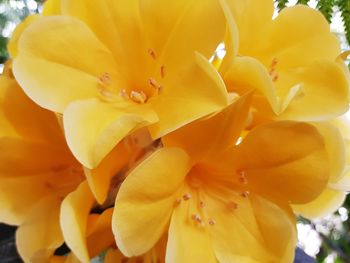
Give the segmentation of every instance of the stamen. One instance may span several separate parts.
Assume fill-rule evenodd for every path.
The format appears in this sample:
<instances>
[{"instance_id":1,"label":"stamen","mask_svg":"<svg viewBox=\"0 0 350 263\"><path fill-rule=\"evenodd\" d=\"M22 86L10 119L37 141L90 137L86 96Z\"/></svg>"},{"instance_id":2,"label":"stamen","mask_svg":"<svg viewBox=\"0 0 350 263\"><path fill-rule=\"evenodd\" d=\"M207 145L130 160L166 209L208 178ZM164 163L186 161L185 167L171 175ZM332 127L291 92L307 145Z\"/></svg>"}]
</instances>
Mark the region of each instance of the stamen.
<instances>
[{"instance_id":1,"label":"stamen","mask_svg":"<svg viewBox=\"0 0 350 263\"><path fill-rule=\"evenodd\" d=\"M272 62L271 63L270 68L275 68L278 63L278 59L277 58L273 58Z\"/></svg>"},{"instance_id":2,"label":"stamen","mask_svg":"<svg viewBox=\"0 0 350 263\"><path fill-rule=\"evenodd\" d=\"M142 91L138 92L140 91L131 91L130 94L130 99L131 99L135 102L141 104L145 103L147 99L147 95Z\"/></svg>"},{"instance_id":3,"label":"stamen","mask_svg":"<svg viewBox=\"0 0 350 263\"><path fill-rule=\"evenodd\" d=\"M278 72L277 74L276 72L272 79L274 83L275 82L279 79L279 77Z\"/></svg>"},{"instance_id":4,"label":"stamen","mask_svg":"<svg viewBox=\"0 0 350 263\"><path fill-rule=\"evenodd\" d=\"M164 78L165 76L166 71L165 73L165 67L163 64L160 69L161 77Z\"/></svg>"},{"instance_id":5,"label":"stamen","mask_svg":"<svg viewBox=\"0 0 350 263\"><path fill-rule=\"evenodd\" d=\"M152 49L148 49L148 53L155 61L157 59L155 51Z\"/></svg>"},{"instance_id":6,"label":"stamen","mask_svg":"<svg viewBox=\"0 0 350 263\"><path fill-rule=\"evenodd\" d=\"M149 84L158 91L158 92L162 90L162 87L155 79L151 78L149 80Z\"/></svg>"},{"instance_id":7,"label":"stamen","mask_svg":"<svg viewBox=\"0 0 350 263\"><path fill-rule=\"evenodd\" d=\"M199 206L200 204L200 208L205 208L205 205L203 201L200 201Z\"/></svg>"},{"instance_id":8,"label":"stamen","mask_svg":"<svg viewBox=\"0 0 350 263\"><path fill-rule=\"evenodd\" d=\"M189 193L187 193L183 195L183 200L186 201L192 198L191 194Z\"/></svg>"},{"instance_id":9,"label":"stamen","mask_svg":"<svg viewBox=\"0 0 350 263\"><path fill-rule=\"evenodd\" d=\"M204 223L200 215L196 214L193 214L191 217L192 221L193 220L202 226L204 226Z\"/></svg>"},{"instance_id":10,"label":"stamen","mask_svg":"<svg viewBox=\"0 0 350 263\"><path fill-rule=\"evenodd\" d=\"M244 198L245 198L249 197L250 193L249 191L246 191L242 192L241 196Z\"/></svg>"},{"instance_id":11,"label":"stamen","mask_svg":"<svg viewBox=\"0 0 350 263\"><path fill-rule=\"evenodd\" d=\"M208 223L210 224L208 225L214 226L216 223L217 222L213 219L209 219Z\"/></svg>"},{"instance_id":12,"label":"stamen","mask_svg":"<svg viewBox=\"0 0 350 263\"><path fill-rule=\"evenodd\" d=\"M241 178L241 176L245 176L245 170L241 169L239 169L238 171L237 169L237 173Z\"/></svg>"},{"instance_id":13,"label":"stamen","mask_svg":"<svg viewBox=\"0 0 350 263\"><path fill-rule=\"evenodd\" d=\"M239 182L241 182L243 184L247 184L248 182L247 178L246 177L246 172L243 170L239 169L238 171L237 169L237 173L239 176Z\"/></svg>"},{"instance_id":14,"label":"stamen","mask_svg":"<svg viewBox=\"0 0 350 263\"><path fill-rule=\"evenodd\" d=\"M99 79L103 84L108 86L109 85L111 84L111 78L109 74L107 73L102 74L99 78Z\"/></svg>"},{"instance_id":15,"label":"stamen","mask_svg":"<svg viewBox=\"0 0 350 263\"><path fill-rule=\"evenodd\" d=\"M278 62L277 58L274 58L271 63L270 67L269 74L272 79L273 82L276 82L277 81L279 77L276 67L278 63Z\"/></svg>"}]
</instances>

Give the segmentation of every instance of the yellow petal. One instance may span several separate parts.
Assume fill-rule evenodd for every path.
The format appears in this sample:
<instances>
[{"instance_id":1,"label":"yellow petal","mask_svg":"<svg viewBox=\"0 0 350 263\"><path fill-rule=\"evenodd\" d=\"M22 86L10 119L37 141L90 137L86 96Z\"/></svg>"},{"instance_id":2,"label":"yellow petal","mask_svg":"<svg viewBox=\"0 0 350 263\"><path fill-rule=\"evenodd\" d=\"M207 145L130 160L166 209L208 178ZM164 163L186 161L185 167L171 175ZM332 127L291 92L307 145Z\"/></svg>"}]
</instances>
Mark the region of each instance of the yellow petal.
<instances>
[{"instance_id":1,"label":"yellow petal","mask_svg":"<svg viewBox=\"0 0 350 263\"><path fill-rule=\"evenodd\" d=\"M238 93L239 94L244 94L253 89L257 91L254 97L258 97L264 96L267 101L269 102L271 107L275 113L278 113L278 100L274 85L269 75L267 70L259 61L254 58L250 57L238 57L232 62L230 67L224 76L225 82L229 91ZM264 111L263 109L258 106L257 108L259 112Z\"/></svg>"},{"instance_id":2,"label":"yellow petal","mask_svg":"<svg viewBox=\"0 0 350 263\"><path fill-rule=\"evenodd\" d=\"M12 34L12 35L9 42L7 46L7 48L11 57L11 58L15 58L17 56L18 52L18 42L24 30L34 21L40 16L36 15L29 15L18 25L16 27Z\"/></svg>"},{"instance_id":3,"label":"yellow petal","mask_svg":"<svg viewBox=\"0 0 350 263\"><path fill-rule=\"evenodd\" d=\"M276 90L283 92L285 92L287 88L291 88L296 85L301 84L301 91L290 103L284 112L279 117L279 119L290 119L308 121L308 120L313 121L323 120L336 117L348 110L348 103L349 89L346 75L341 68L336 62L325 60L318 60L311 64L310 66L300 70L281 74L280 78L277 82ZM283 98L283 95L279 96Z\"/></svg>"},{"instance_id":4,"label":"yellow petal","mask_svg":"<svg viewBox=\"0 0 350 263\"><path fill-rule=\"evenodd\" d=\"M0 137L7 137L5 136L14 137L18 137L17 131L16 130L13 126L13 125L8 119L3 109L3 106L5 98L7 97L8 89L12 87L14 83L13 80L3 75L1 76L0 77L0 125L1 126L0 133Z\"/></svg>"},{"instance_id":5,"label":"yellow petal","mask_svg":"<svg viewBox=\"0 0 350 263\"><path fill-rule=\"evenodd\" d=\"M225 15L227 24L226 25L226 34L224 42L225 44L225 49L226 53L219 68L220 75L224 75L233 61L237 55L239 46L239 39L238 28L235 20L228 4L226 0L220 0L220 3L222 7L224 14Z\"/></svg>"},{"instance_id":6,"label":"yellow petal","mask_svg":"<svg viewBox=\"0 0 350 263\"><path fill-rule=\"evenodd\" d=\"M324 189L328 181L330 174L329 161L322 136L315 127L305 123L283 121L259 126L251 131L234 151L231 157L232 162L236 169L244 170L248 181L252 191L277 200L287 200L297 204L308 202L317 197Z\"/></svg>"},{"instance_id":7,"label":"yellow petal","mask_svg":"<svg viewBox=\"0 0 350 263\"><path fill-rule=\"evenodd\" d=\"M326 59L335 60L340 52L340 47L339 42L335 35L330 32L330 26L322 14L318 11L303 5L283 9L280 13L273 21L269 27L266 27L265 35L256 42L251 43L258 43L259 53L254 57L259 57L264 64L269 65L274 57L278 59L278 67L283 69L288 68L305 66L310 64L317 59ZM321 46L319 43L323 43ZM251 19L247 17L246 19Z\"/></svg>"},{"instance_id":8,"label":"yellow petal","mask_svg":"<svg viewBox=\"0 0 350 263\"><path fill-rule=\"evenodd\" d=\"M18 46L19 51L17 56L14 61L13 69L16 77L21 86L30 98L43 107L58 112L62 113L67 104L78 99L85 99L98 96L98 89L102 85L100 79L104 74L109 74L111 81L110 85L119 84L119 79L118 75L115 71L116 66L111 53L94 35L87 26L80 21L71 17L59 16L51 16L37 19L22 33Z\"/></svg>"},{"instance_id":9,"label":"yellow petal","mask_svg":"<svg viewBox=\"0 0 350 263\"><path fill-rule=\"evenodd\" d=\"M75 16L84 21L107 47L111 50L118 64L119 69L130 85L136 87L143 85L142 81L159 74L160 67L164 64L169 72L177 68L187 66L187 60L191 60L194 51L202 52L208 59L213 53L223 37L225 22L221 8L217 1L204 0L199 6L195 1L187 1L183 0L167 3L160 1L143 1L133 0L120 2L84 0L76 1L63 0L62 5L63 13L71 16ZM152 51L155 55L150 56L147 51ZM105 26L101 27L102 22Z\"/></svg>"},{"instance_id":10,"label":"yellow petal","mask_svg":"<svg viewBox=\"0 0 350 263\"><path fill-rule=\"evenodd\" d=\"M280 206L256 195L251 194L249 198L241 202L236 210L232 211L224 204L215 200L206 199L208 212L215 221L215 225L207 227L211 235L216 256L219 261L224 263L237 262L247 263L270 262L292 262L296 241L295 220L289 208L285 205Z\"/></svg>"},{"instance_id":11,"label":"yellow petal","mask_svg":"<svg viewBox=\"0 0 350 263\"><path fill-rule=\"evenodd\" d=\"M151 106L156 112L159 117L159 122L149 127L153 138L158 138L190 122L224 108L228 103L227 93L224 83L215 69L201 54L197 53L193 58L193 62L188 69L180 72L174 72L164 79L164 85L161 94L150 99Z\"/></svg>"},{"instance_id":12,"label":"yellow petal","mask_svg":"<svg viewBox=\"0 0 350 263\"><path fill-rule=\"evenodd\" d=\"M53 172L62 168L69 167L72 163L72 158L68 153L67 149L45 143L36 142L20 139L5 137L0 139L0 165L1 177L12 177L30 175Z\"/></svg>"},{"instance_id":13,"label":"yellow petal","mask_svg":"<svg viewBox=\"0 0 350 263\"><path fill-rule=\"evenodd\" d=\"M87 224L88 216L92 207L94 203L94 199L89 189L87 182L85 180L77 189L77 190L71 193L66 197L62 203L60 214L60 223L64 238L65 242L78 259L82 262L86 263L90 262L90 258L87 247L86 234L86 228Z\"/></svg>"},{"instance_id":14,"label":"yellow petal","mask_svg":"<svg viewBox=\"0 0 350 263\"><path fill-rule=\"evenodd\" d=\"M344 203L346 196L346 192L334 190L330 188L325 189L321 194L314 200L306 204L293 206L293 210L297 213L307 218L311 219L315 219L324 217L332 214Z\"/></svg>"},{"instance_id":15,"label":"yellow petal","mask_svg":"<svg viewBox=\"0 0 350 263\"><path fill-rule=\"evenodd\" d=\"M184 126L162 138L164 146L171 147L178 147L183 149L194 159L211 158L209 157L215 155L219 152L222 152L231 146L235 144L241 132L245 126L247 119L251 102L252 94L250 93L234 102L222 111L206 119L196 121Z\"/></svg>"},{"instance_id":16,"label":"yellow petal","mask_svg":"<svg viewBox=\"0 0 350 263\"><path fill-rule=\"evenodd\" d=\"M185 207L181 206L175 210L172 216L169 228L166 258L166 263L175 263L179 262L184 263L198 262L215 263L217 262L213 250L209 234L205 228L193 225L188 215L188 202Z\"/></svg>"},{"instance_id":17,"label":"yellow petal","mask_svg":"<svg viewBox=\"0 0 350 263\"><path fill-rule=\"evenodd\" d=\"M87 232L91 232L87 237L87 245L89 254L92 258L97 256L109 247L115 244L114 234L112 233L111 224L113 209L115 208L111 208L106 210L100 215L99 214L95 224L91 227L87 226Z\"/></svg>"},{"instance_id":18,"label":"yellow petal","mask_svg":"<svg viewBox=\"0 0 350 263\"><path fill-rule=\"evenodd\" d=\"M191 62L194 51L200 52L208 59L213 55L218 45L223 39L225 31L225 17L219 1L203 0L199 6L196 0L181 0L169 2L165 2L160 0L154 1L140 1L140 9L141 21L148 38L150 47L158 54L159 60L170 72L176 69L187 67Z\"/></svg>"},{"instance_id":19,"label":"yellow petal","mask_svg":"<svg viewBox=\"0 0 350 263\"><path fill-rule=\"evenodd\" d=\"M43 15L57 15L61 14L61 0L47 0L44 2L43 9Z\"/></svg>"},{"instance_id":20,"label":"yellow petal","mask_svg":"<svg viewBox=\"0 0 350 263\"><path fill-rule=\"evenodd\" d=\"M273 1L269 0L227 0L235 20L238 28L239 38L239 53L243 55L251 55L265 36L264 33L264 28L271 22L272 16L274 12L274 6Z\"/></svg>"},{"instance_id":21,"label":"yellow petal","mask_svg":"<svg viewBox=\"0 0 350 263\"><path fill-rule=\"evenodd\" d=\"M95 169L91 169L85 168L85 174L91 190L98 203L102 204L106 200L110 186L112 178L117 175L120 170L127 164L129 160L130 154L122 143L120 143L109 153Z\"/></svg>"},{"instance_id":22,"label":"yellow petal","mask_svg":"<svg viewBox=\"0 0 350 263\"><path fill-rule=\"evenodd\" d=\"M348 164L345 168L342 176L337 182L329 184L329 187L335 190L349 192L350 190L350 167Z\"/></svg>"},{"instance_id":23,"label":"yellow petal","mask_svg":"<svg viewBox=\"0 0 350 263\"><path fill-rule=\"evenodd\" d=\"M165 232L171 216L178 188L182 185L184 179L190 167L189 158L186 153L179 149L175 148L162 148L154 153L135 168L126 178L120 189L116 199L112 223L112 227L117 243L117 245L124 255L129 256L141 255L151 249ZM137 211L137 215L133 212ZM142 230L142 235L139 234Z\"/></svg>"},{"instance_id":24,"label":"yellow petal","mask_svg":"<svg viewBox=\"0 0 350 263\"><path fill-rule=\"evenodd\" d=\"M16 244L20 255L25 262L47 262L57 248L64 242L59 223L59 215L61 200L59 197L52 195L41 200L35 205L19 228L16 233Z\"/></svg>"},{"instance_id":25,"label":"yellow petal","mask_svg":"<svg viewBox=\"0 0 350 263\"><path fill-rule=\"evenodd\" d=\"M145 23L141 23L140 13L141 9L138 0L120 1L112 1L102 0L98 1L90 0L77 0L73 1L67 0L62 0L62 10L63 14L76 17L83 21L94 33L99 39L111 52L113 57L117 63L120 74L126 80L128 87L142 87L147 84L147 81L156 66L153 59L148 53L148 49L153 49L150 45L146 46L144 32Z\"/></svg>"},{"instance_id":26,"label":"yellow petal","mask_svg":"<svg viewBox=\"0 0 350 263\"><path fill-rule=\"evenodd\" d=\"M295 227L296 223L295 217L290 208L287 204L279 203L273 203L259 196L254 196L251 200L253 209L260 231L265 240L265 245L278 259L282 263L292 262L297 241L297 235ZM277 218L280 220L275 220Z\"/></svg>"},{"instance_id":27,"label":"yellow petal","mask_svg":"<svg viewBox=\"0 0 350 263\"><path fill-rule=\"evenodd\" d=\"M63 148L65 145L63 133L54 114L40 107L28 98L14 80L3 76L0 79L0 86L5 92L4 97L1 101L0 107L6 117L7 121L11 124L22 137L30 140L51 142L50 143L53 147L58 146Z\"/></svg>"},{"instance_id":28,"label":"yellow petal","mask_svg":"<svg viewBox=\"0 0 350 263\"><path fill-rule=\"evenodd\" d=\"M60 171L52 170L36 174L28 174L20 172L14 173L10 176L0 179L0 208L2 212L0 214L0 221L8 224L17 225L21 223L34 205L40 200L46 196L55 193L60 196L64 196L72 190L81 180L80 174L73 173L68 169L64 169ZM21 189L21 194L18 194L18 189ZM21 165L17 165L18 168Z\"/></svg>"},{"instance_id":29,"label":"yellow petal","mask_svg":"<svg viewBox=\"0 0 350 263\"><path fill-rule=\"evenodd\" d=\"M130 133L135 130L155 122L158 120L156 114L145 105L134 104L130 102L122 102L114 104L101 102L96 99L89 99L91 100L79 101L70 104L64 113L64 127L67 140L69 146L76 158L89 169L95 168L102 160L115 146L119 142Z\"/></svg>"},{"instance_id":30,"label":"yellow petal","mask_svg":"<svg viewBox=\"0 0 350 263\"><path fill-rule=\"evenodd\" d=\"M330 173L329 184L335 183L342 178L346 163L346 157L344 140L339 130L334 126L328 123L322 122L324 123L312 123L318 130L323 137L325 144L326 149L328 153L328 156L331 175Z\"/></svg>"}]
</instances>

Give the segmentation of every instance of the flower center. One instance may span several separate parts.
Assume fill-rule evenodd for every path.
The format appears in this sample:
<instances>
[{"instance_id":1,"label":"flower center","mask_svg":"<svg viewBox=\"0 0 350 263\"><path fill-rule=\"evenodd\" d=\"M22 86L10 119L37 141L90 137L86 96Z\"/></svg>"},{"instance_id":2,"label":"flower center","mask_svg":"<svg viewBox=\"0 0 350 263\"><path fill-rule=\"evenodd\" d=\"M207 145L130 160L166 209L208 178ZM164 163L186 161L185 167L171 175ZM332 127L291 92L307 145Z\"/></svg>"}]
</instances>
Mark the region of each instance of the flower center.
<instances>
[{"instance_id":1,"label":"flower center","mask_svg":"<svg viewBox=\"0 0 350 263\"><path fill-rule=\"evenodd\" d=\"M148 49L147 51L152 60L156 61L156 68L158 68L157 72L155 73L158 78L152 76L148 78L143 89L135 89L125 88L121 89L119 93L113 90L112 79L108 72L103 73L99 78L99 85L98 89L101 99L106 102L115 102L121 98L125 100L129 100L133 102L138 104L142 104L147 103L151 96L158 95L163 91L163 86L159 80L166 78L166 68L164 64L159 66L156 52L152 49Z\"/></svg>"},{"instance_id":2,"label":"flower center","mask_svg":"<svg viewBox=\"0 0 350 263\"><path fill-rule=\"evenodd\" d=\"M190 224L196 227L204 227L208 226L212 227L219 223L216 219L215 213L227 213L229 216L234 214L244 202L249 200L250 193L248 189L248 181L246 171L242 169L238 169L235 174L231 174L229 178L217 178L221 175L209 176L214 179L208 180L209 177L205 167L195 166L190 172L186 179L186 184L183 191L181 193L176 199L174 205L176 209L186 209L188 215L187 217Z\"/></svg>"}]
</instances>

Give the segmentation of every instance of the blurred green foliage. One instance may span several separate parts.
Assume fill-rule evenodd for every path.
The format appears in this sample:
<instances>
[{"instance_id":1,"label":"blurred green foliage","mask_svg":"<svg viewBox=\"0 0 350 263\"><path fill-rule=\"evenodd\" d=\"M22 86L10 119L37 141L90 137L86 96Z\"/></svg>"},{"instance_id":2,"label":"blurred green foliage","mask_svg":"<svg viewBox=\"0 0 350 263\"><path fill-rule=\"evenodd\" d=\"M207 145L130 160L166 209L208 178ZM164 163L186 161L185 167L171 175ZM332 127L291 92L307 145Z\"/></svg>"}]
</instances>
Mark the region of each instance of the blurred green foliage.
<instances>
[{"instance_id":1,"label":"blurred green foliage","mask_svg":"<svg viewBox=\"0 0 350 263\"><path fill-rule=\"evenodd\" d=\"M328 233L325 233L318 228L319 224L309 220L302 217L298 217L298 222L303 224L310 225L313 230L317 231L320 238L322 242L320 249L316 256L316 261L319 263L328 263L327 259L329 255L333 255L333 263L350 263L350 217L347 218L347 220L342 221L341 226L334 224L325 224ZM348 211L349 217L350 205L350 195L348 195L342 207ZM333 214L336 217L340 217L339 210Z\"/></svg>"},{"instance_id":2,"label":"blurred green foliage","mask_svg":"<svg viewBox=\"0 0 350 263\"><path fill-rule=\"evenodd\" d=\"M18 23L31 13L38 13L41 6L44 0L0 0L0 63L4 63L8 58L8 54L6 48L9 36L8 31L13 28L14 25ZM36 8L30 8L34 6L33 3L34 2L36 3Z\"/></svg>"}]
</instances>

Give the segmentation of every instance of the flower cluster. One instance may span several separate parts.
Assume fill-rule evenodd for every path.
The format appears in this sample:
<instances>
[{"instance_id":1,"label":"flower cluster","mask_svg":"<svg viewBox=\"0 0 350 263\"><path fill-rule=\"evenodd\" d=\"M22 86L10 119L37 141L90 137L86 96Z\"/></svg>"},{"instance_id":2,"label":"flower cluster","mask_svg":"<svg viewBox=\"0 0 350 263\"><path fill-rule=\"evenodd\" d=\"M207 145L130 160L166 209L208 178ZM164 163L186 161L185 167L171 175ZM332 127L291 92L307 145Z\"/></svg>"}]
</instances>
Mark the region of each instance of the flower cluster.
<instances>
[{"instance_id":1,"label":"flower cluster","mask_svg":"<svg viewBox=\"0 0 350 263\"><path fill-rule=\"evenodd\" d=\"M350 139L350 126L342 115L348 110L350 76L336 38L322 14L305 6L286 8L273 20L274 6L272 0L204 0L199 2L192 0L47 0L42 14L30 16L16 28L8 47L11 57L0 80L0 221L19 226L16 235L18 251L25 262L89 262L91 258L104 253L105 262L183 263L192 262L287 263L293 261L296 242L295 214L301 214L310 218L323 216L341 205L350 186L350 159L346 147ZM55 251L65 243L71 251L60 257ZM225 57L218 56L216 49L225 45Z\"/></svg>"}]
</instances>

